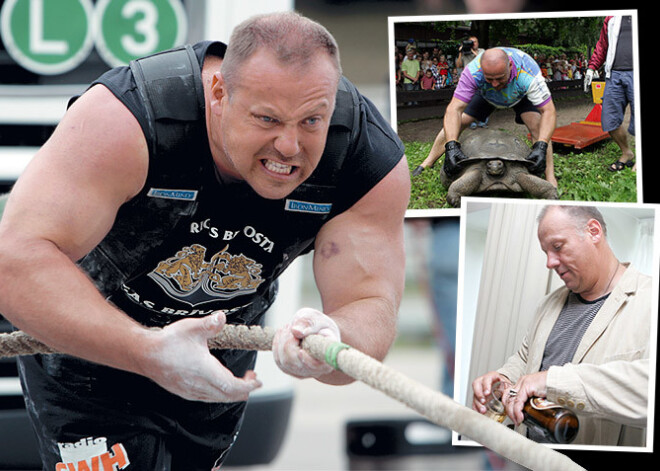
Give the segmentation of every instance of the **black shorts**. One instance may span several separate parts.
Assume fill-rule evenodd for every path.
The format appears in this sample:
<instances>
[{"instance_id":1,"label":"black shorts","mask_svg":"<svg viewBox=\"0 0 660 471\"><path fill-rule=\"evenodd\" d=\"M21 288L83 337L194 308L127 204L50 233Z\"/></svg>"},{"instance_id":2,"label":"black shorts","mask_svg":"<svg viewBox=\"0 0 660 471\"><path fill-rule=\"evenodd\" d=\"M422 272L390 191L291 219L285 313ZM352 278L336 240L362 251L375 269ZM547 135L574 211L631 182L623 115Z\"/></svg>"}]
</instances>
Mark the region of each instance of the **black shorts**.
<instances>
[{"instance_id":1,"label":"black shorts","mask_svg":"<svg viewBox=\"0 0 660 471\"><path fill-rule=\"evenodd\" d=\"M19 370L28 414L35 430L44 470L65 471L72 469L122 470L129 463L128 469L170 471L210 471L221 464L235 440L244 414L245 402L214 404L187 400L169 393L145 377L58 354L29 356L18 358ZM244 359L250 369L254 366L255 352L223 350L232 356L248 354ZM70 467L65 463L73 463L75 467Z\"/></svg>"},{"instance_id":2,"label":"black shorts","mask_svg":"<svg viewBox=\"0 0 660 471\"><path fill-rule=\"evenodd\" d=\"M489 117L496 108L496 107L484 99L481 95L477 93L473 97L464 111L464 113L474 118L478 121L483 122ZM526 112L533 112L540 113L537 107L531 103L527 97L524 98L512 107L511 107L515 112L515 122L519 124L524 124L520 115Z\"/></svg>"}]
</instances>

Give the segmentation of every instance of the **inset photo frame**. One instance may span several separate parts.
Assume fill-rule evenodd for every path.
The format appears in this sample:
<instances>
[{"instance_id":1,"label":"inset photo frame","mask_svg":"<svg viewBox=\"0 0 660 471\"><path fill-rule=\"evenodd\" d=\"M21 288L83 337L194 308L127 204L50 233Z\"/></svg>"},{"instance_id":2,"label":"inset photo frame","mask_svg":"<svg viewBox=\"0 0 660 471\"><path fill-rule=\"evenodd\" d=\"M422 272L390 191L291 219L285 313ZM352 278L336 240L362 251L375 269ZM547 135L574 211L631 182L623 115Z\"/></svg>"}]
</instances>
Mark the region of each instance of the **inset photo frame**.
<instances>
[{"instance_id":1,"label":"inset photo frame","mask_svg":"<svg viewBox=\"0 0 660 471\"><path fill-rule=\"evenodd\" d=\"M550 200L643 203L637 10L600 11L389 17L390 85L391 122L405 145L412 181L409 216L427 215L428 210L441 210L456 215L464 196L520 198Z\"/></svg>"},{"instance_id":2,"label":"inset photo frame","mask_svg":"<svg viewBox=\"0 0 660 471\"><path fill-rule=\"evenodd\" d=\"M536 395L560 407L553 414L573 414L576 418L576 435L565 429L540 426L526 408L524 425L514 428L530 438L556 448L637 452L650 452L653 448L657 332L659 253L658 205L604 203L523 201L503 198L464 198L461 213L455 400L482 413L488 401L479 399L489 392L496 380L506 384L498 398L503 407L504 426L514 426L511 415L518 397L521 405ZM468 439L454 435L454 445L475 444Z\"/></svg>"}]
</instances>

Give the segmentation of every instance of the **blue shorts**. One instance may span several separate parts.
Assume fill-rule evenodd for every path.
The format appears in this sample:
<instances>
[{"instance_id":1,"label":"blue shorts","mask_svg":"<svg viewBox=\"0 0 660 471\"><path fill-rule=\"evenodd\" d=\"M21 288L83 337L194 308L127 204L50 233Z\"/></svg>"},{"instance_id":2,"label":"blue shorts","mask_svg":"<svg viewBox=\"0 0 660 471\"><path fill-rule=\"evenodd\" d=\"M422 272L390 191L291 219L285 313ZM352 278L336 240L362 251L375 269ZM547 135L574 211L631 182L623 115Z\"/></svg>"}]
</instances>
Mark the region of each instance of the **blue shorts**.
<instances>
[{"instance_id":1,"label":"blue shorts","mask_svg":"<svg viewBox=\"0 0 660 471\"><path fill-rule=\"evenodd\" d=\"M484 122L496 108L479 94L477 92L473 97L464 111L464 113L476 119L477 121ZM515 122L519 124L524 124L520 115L526 112L533 112L540 113L537 107L532 104L526 96L523 99L511 107L515 112Z\"/></svg>"},{"instance_id":2,"label":"blue shorts","mask_svg":"<svg viewBox=\"0 0 660 471\"><path fill-rule=\"evenodd\" d=\"M631 107L631 117L628 131L631 135L635 136L634 121L634 88L633 71L621 71L613 70L610 77L606 81L602 104L601 123L603 131L608 132L612 131L620 127L623 122L626 108L629 103Z\"/></svg>"}]
</instances>

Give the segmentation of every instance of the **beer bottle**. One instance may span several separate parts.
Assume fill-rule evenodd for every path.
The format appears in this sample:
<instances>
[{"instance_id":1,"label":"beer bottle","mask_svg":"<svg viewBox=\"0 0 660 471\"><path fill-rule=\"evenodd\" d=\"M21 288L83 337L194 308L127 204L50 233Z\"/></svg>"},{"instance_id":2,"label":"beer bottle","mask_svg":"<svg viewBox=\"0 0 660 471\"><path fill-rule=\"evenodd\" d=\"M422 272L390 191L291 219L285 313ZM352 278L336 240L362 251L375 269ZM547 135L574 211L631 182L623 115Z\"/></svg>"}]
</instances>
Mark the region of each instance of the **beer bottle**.
<instances>
[{"instance_id":1,"label":"beer bottle","mask_svg":"<svg viewBox=\"0 0 660 471\"><path fill-rule=\"evenodd\" d=\"M575 438L579 429L579 422L577 416L570 410L539 397L532 397L524 404L523 411L524 418L523 423L529 428L541 433L549 440L553 443L562 444L567 444L572 442Z\"/></svg>"}]
</instances>

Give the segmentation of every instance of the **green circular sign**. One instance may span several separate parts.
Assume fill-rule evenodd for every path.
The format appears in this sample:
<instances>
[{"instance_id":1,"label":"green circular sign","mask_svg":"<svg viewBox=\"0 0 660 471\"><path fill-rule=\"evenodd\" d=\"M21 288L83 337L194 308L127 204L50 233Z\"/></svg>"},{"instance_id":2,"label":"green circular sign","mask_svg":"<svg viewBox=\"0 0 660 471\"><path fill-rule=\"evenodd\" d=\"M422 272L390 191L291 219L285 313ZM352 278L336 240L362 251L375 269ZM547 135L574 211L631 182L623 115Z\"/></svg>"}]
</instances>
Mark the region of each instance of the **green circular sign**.
<instances>
[{"instance_id":1,"label":"green circular sign","mask_svg":"<svg viewBox=\"0 0 660 471\"><path fill-rule=\"evenodd\" d=\"M180 45L184 42L187 34L187 22L184 8L179 0L99 0L95 10L96 47L99 54L111 67L125 64L137 58Z\"/></svg>"},{"instance_id":2,"label":"green circular sign","mask_svg":"<svg viewBox=\"0 0 660 471\"><path fill-rule=\"evenodd\" d=\"M15 61L26 69L39 74L47 75L62 74L73 69L86 59L94 44L92 29L93 6L90 0L59 0L55 2L47 0L6 0L0 13L0 33L8 53Z\"/></svg>"}]
</instances>

